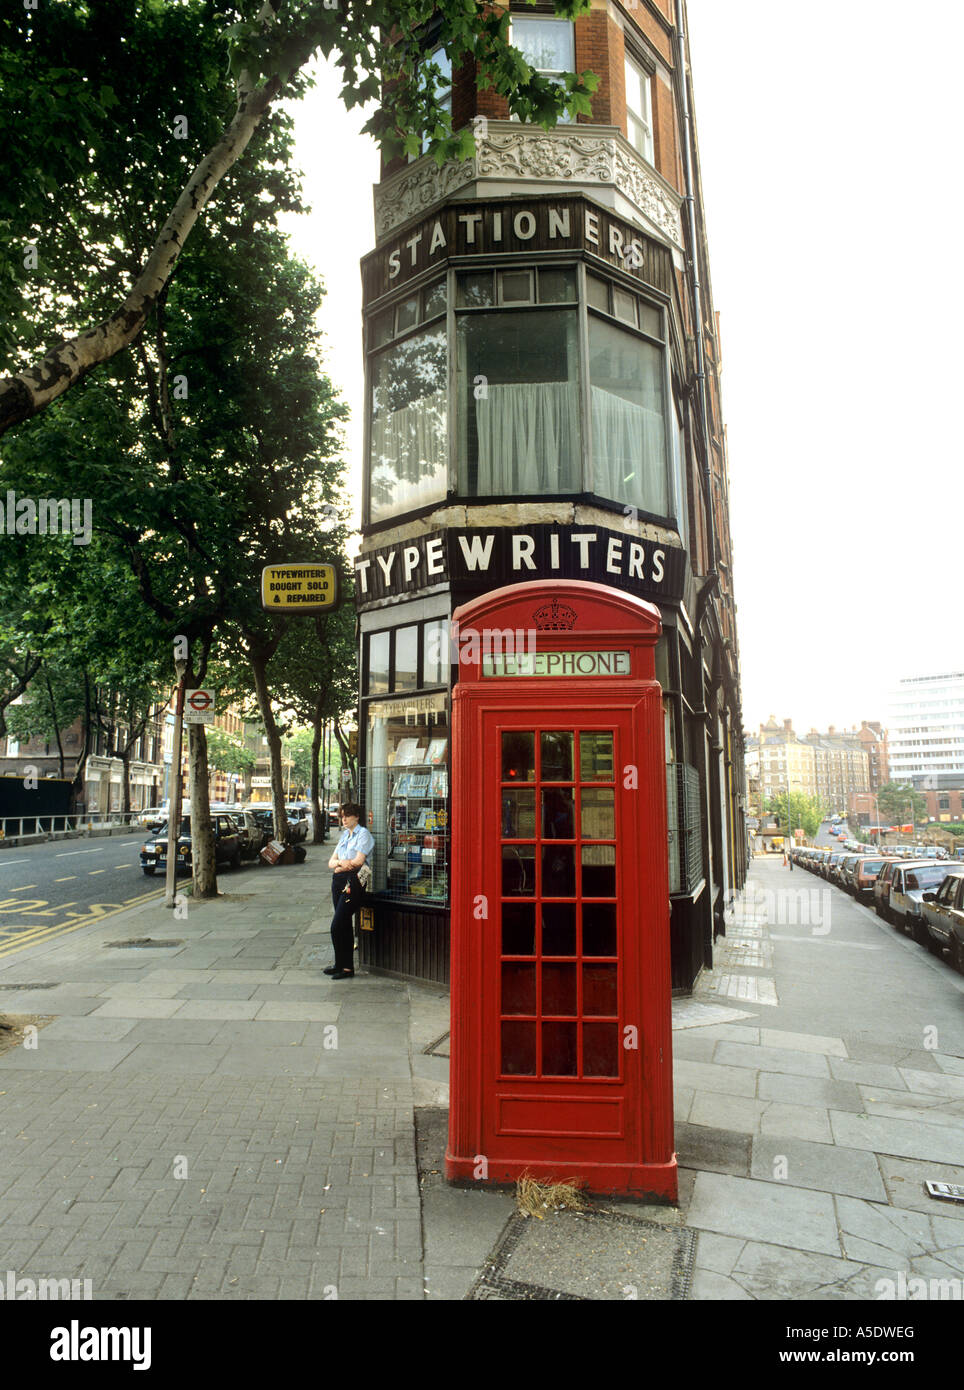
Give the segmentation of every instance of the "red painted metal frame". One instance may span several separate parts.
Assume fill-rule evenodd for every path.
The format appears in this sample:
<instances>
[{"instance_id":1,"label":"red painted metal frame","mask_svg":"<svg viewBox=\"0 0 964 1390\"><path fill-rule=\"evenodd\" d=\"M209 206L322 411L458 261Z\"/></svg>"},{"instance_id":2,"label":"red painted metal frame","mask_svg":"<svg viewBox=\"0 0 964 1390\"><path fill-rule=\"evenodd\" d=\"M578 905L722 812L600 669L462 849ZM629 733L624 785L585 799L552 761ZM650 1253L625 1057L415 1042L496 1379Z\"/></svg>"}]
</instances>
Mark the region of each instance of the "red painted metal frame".
<instances>
[{"instance_id":1,"label":"red painted metal frame","mask_svg":"<svg viewBox=\"0 0 964 1390\"><path fill-rule=\"evenodd\" d=\"M673 1131L671 997L665 779L661 693L655 678L654 647L662 627L656 607L605 586L575 581L545 581L502 588L457 610L460 633L533 629L535 612L554 599L573 615L571 629L538 632L539 650L630 650L632 671L628 677L482 677L479 659L463 664L453 698L452 905L452 1044L449 1140L445 1171L451 1180L510 1182L527 1173L542 1180L575 1180L590 1190L677 1200L677 1173ZM500 1044L501 900L500 729L617 730L615 774L620 1072L618 1077L502 1075ZM538 802L536 831L519 839L542 842ZM575 968L582 968L581 938Z\"/></svg>"}]
</instances>

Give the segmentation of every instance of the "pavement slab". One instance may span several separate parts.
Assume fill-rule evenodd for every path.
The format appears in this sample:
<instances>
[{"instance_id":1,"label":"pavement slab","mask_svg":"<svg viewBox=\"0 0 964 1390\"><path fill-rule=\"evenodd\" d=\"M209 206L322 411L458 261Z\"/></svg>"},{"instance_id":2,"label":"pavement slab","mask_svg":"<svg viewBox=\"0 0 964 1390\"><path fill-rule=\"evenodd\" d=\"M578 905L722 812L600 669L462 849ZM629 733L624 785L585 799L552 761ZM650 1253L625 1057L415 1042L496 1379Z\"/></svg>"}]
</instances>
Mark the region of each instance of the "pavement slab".
<instances>
[{"instance_id":1,"label":"pavement slab","mask_svg":"<svg viewBox=\"0 0 964 1390\"><path fill-rule=\"evenodd\" d=\"M829 1195L783 1184L776 1184L713 1173L698 1173L687 1217L688 1224L696 1229L769 1242L800 1250L839 1255L841 1251L832 1199Z\"/></svg>"},{"instance_id":2,"label":"pavement slab","mask_svg":"<svg viewBox=\"0 0 964 1390\"><path fill-rule=\"evenodd\" d=\"M873 1155L861 1150L849 1150L829 1143L813 1143L797 1138L776 1138L761 1136L753 1140L750 1175L754 1178L776 1182L788 1182L794 1186L886 1202L887 1194L877 1163Z\"/></svg>"}]
</instances>

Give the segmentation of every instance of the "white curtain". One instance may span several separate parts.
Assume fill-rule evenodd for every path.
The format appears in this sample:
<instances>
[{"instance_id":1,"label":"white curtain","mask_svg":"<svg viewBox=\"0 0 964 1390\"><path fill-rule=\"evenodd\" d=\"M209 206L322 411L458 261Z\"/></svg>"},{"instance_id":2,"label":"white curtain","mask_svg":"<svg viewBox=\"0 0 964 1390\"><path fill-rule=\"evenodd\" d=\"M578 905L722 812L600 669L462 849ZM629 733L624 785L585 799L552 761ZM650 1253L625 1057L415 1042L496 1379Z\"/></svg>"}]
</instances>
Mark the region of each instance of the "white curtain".
<instances>
[{"instance_id":1,"label":"white curtain","mask_svg":"<svg viewBox=\"0 0 964 1390\"><path fill-rule=\"evenodd\" d=\"M660 410L646 408L594 385L591 389L593 441L593 492L602 497L636 503L647 510L663 514L668 510L665 454L664 420Z\"/></svg>"},{"instance_id":2,"label":"white curtain","mask_svg":"<svg viewBox=\"0 0 964 1390\"><path fill-rule=\"evenodd\" d=\"M552 382L499 385L489 385L485 396L475 402L478 437L478 476L477 491L479 495L555 493L575 488L579 460L577 392L573 384Z\"/></svg>"},{"instance_id":3,"label":"white curtain","mask_svg":"<svg viewBox=\"0 0 964 1390\"><path fill-rule=\"evenodd\" d=\"M437 390L393 412L383 412L372 419L371 451L372 471L372 518L379 519L381 515L426 504L445 495L447 488L447 398L445 390Z\"/></svg>"}]
</instances>

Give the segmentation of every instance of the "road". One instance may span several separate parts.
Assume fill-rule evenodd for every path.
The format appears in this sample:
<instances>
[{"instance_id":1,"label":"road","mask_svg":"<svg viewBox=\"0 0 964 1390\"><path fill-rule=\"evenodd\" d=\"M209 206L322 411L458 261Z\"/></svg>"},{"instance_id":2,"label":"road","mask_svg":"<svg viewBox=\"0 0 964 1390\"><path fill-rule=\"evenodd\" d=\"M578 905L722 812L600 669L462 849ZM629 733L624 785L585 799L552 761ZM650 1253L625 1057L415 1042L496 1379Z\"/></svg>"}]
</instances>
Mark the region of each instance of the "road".
<instances>
[{"instance_id":1,"label":"road","mask_svg":"<svg viewBox=\"0 0 964 1390\"><path fill-rule=\"evenodd\" d=\"M87 841L79 838L0 850L0 959L37 942L74 931L163 892L163 877L147 878L140 867L139 852L146 835L139 833ZM245 866L240 872L254 871L257 866Z\"/></svg>"}]
</instances>

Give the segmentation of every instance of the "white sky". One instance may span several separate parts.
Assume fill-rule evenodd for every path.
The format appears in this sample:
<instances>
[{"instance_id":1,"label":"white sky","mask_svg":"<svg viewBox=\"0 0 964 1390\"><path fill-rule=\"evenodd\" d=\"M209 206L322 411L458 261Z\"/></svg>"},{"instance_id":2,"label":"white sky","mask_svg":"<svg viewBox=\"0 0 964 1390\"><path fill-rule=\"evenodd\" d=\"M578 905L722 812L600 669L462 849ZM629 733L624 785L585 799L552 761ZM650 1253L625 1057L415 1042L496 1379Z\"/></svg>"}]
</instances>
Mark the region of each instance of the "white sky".
<instances>
[{"instance_id":1,"label":"white sky","mask_svg":"<svg viewBox=\"0 0 964 1390\"><path fill-rule=\"evenodd\" d=\"M961 368L962 259L958 247L959 54L964 46L964 7L955 0L935 0L917 13L890 0L844 0L807 10L783 0L689 0L690 40L714 302L721 318L724 416L728 429L732 526L745 718L750 730L771 713L803 730L887 718L888 691L900 676L962 669L960 455L956 429ZM353 411L353 487L360 489L362 375L359 257L374 246L371 186L379 175L376 148L357 134L363 117L340 106L335 81L323 77L298 114L298 157L314 213L293 232L294 246L325 280L330 374Z\"/></svg>"}]
</instances>

